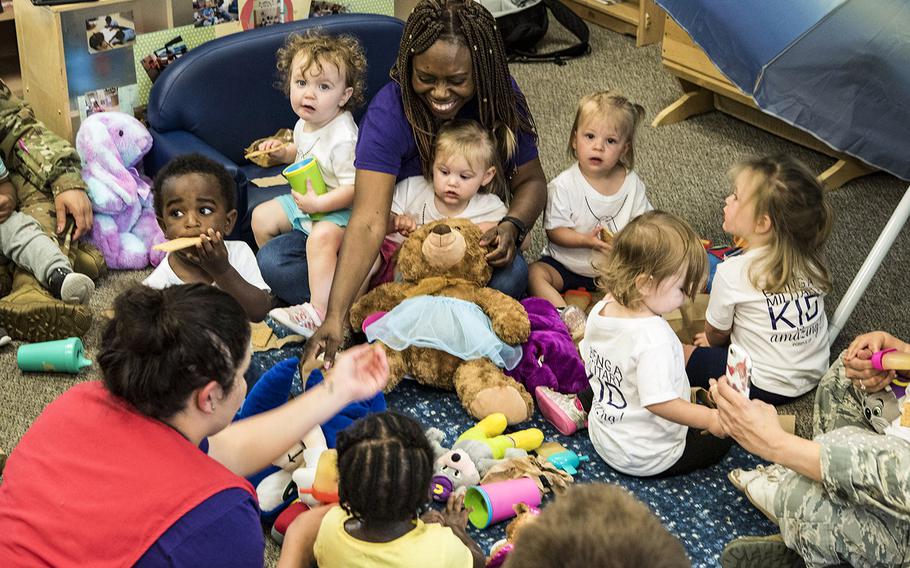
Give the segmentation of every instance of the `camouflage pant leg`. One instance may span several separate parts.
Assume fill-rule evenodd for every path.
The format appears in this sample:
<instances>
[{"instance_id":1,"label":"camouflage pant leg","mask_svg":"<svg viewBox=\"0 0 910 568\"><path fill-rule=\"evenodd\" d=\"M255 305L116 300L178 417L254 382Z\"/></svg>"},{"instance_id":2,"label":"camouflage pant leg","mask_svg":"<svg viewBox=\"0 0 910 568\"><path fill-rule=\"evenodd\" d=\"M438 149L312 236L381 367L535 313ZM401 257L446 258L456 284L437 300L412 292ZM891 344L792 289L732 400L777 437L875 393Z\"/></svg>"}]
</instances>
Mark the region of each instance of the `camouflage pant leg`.
<instances>
[{"instance_id":1,"label":"camouflage pant leg","mask_svg":"<svg viewBox=\"0 0 910 568\"><path fill-rule=\"evenodd\" d=\"M824 485L791 471L782 481L774 502L773 511L778 517L781 534L788 547L798 552L810 568L837 565L845 562L857 567L903 566L909 538L907 524L871 506L860 506L826 490ZM847 427L834 435L849 437L855 441L866 436L871 437L869 443L881 443L882 436Z\"/></svg>"},{"instance_id":2,"label":"camouflage pant leg","mask_svg":"<svg viewBox=\"0 0 910 568\"><path fill-rule=\"evenodd\" d=\"M866 429L872 428L864 418L862 398L857 394L851 382L846 376L843 361L843 353L841 353L822 378L817 389L813 417L813 437L844 426L855 426Z\"/></svg>"}]
</instances>

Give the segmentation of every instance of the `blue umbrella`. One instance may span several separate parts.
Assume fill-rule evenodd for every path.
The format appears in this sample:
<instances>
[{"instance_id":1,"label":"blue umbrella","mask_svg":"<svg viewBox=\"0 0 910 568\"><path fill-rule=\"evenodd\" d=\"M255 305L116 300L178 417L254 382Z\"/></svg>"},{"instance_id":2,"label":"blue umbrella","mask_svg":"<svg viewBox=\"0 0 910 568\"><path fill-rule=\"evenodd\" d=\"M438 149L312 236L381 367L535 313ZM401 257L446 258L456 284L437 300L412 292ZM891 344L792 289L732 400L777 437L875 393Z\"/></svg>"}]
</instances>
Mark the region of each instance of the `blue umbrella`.
<instances>
[{"instance_id":1,"label":"blue umbrella","mask_svg":"<svg viewBox=\"0 0 910 568\"><path fill-rule=\"evenodd\" d=\"M856 157L880 169L910 181L910 145L907 141L910 128L910 3L905 0L656 0L702 49L729 80L752 97L762 110L808 132L836 150Z\"/></svg>"}]
</instances>

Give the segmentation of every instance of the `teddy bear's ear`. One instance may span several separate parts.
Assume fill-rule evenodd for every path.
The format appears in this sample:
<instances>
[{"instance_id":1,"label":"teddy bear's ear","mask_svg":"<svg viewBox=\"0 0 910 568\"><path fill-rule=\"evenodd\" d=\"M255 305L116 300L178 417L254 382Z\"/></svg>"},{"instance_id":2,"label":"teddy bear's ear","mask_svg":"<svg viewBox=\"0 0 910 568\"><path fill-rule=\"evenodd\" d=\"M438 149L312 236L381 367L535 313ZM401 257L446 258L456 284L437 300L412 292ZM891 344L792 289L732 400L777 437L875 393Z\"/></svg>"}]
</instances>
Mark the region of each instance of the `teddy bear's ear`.
<instances>
[{"instance_id":1,"label":"teddy bear's ear","mask_svg":"<svg viewBox=\"0 0 910 568\"><path fill-rule=\"evenodd\" d=\"M92 164L119 179L124 176L129 177L128 171L122 162L120 153L111 136L104 113L99 113L90 116L82 123L76 137L76 148L82 159L83 168Z\"/></svg>"}]
</instances>

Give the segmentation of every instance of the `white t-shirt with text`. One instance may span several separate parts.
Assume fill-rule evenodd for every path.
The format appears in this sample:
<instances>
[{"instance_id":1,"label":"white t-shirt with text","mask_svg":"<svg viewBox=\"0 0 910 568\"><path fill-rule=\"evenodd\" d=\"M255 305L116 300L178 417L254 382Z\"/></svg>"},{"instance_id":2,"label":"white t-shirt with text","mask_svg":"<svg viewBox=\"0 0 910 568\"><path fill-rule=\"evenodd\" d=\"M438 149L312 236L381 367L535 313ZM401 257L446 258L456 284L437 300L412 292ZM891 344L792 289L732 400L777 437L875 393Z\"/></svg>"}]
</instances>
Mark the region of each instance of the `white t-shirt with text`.
<instances>
[{"instance_id":1,"label":"white t-shirt with text","mask_svg":"<svg viewBox=\"0 0 910 568\"><path fill-rule=\"evenodd\" d=\"M767 251L764 247L724 261L716 269L706 315L707 323L719 330L732 330L731 341L744 349L753 361L753 384L766 391L790 397L801 395L815 387L828 366L830 352L828 342L828 325L824 305L824 294L807 282L800 289L779 293L770 293L754 288L749 279L749 267Z\"/></svg>"},{"instance_id":2,"label":"white t-shirt with text","mask_svg":"<svg viewBox=\"0 0 910 568\"><path fill-rule=\"evenodd\" d=\"M687 427L667 420L648 410L647 406L681 398L689 401L690 386L685 371L684 357L681 343L666 321L662 317L628 318L607 317L599 315L608 300L601 300L591 311L580 348L587 375L594 393L592 408L588 415L588 431L593 445L602 459L613 468L628 475L649 476L663 472L678 461L685 447Z\"/></svg>"},{"instance_id":3,"label":"white t-shirt with text","mask_svg":"<svg viewBox=\"0 0 910 568\"><path fill-rule=\"evenodd\" d=\"M653 208L647 197L644 183L634 171L628 171L621 187L614 195L606 196L598 192L583 176L577 162L548 183L548 201L544 218L544 230L566 227L581 233L588 233L599 225L615 233L622 229L633 218ZM565 247L549 242L543 249L542 255L550 256L575 274L590 277L596 276L592 263L592 249Z\"/></svg>"},{"instance_id":4,"label":"white t-shirt with text","mask_svg":"<svg viewBox=\"0 0 910 568\"><path fill-rule=\"evenodd\" d=\"M255 287L269 292L270 288L264 281L258 266L255 255L247 243L240 241L224 241L228 254L228 260L230 264L244 280ZM163 289L171 286L185 284L175 273L169 263L170 253L169 253L143 282L146 286L157 289Z\"/></svg>"}]
</instances>

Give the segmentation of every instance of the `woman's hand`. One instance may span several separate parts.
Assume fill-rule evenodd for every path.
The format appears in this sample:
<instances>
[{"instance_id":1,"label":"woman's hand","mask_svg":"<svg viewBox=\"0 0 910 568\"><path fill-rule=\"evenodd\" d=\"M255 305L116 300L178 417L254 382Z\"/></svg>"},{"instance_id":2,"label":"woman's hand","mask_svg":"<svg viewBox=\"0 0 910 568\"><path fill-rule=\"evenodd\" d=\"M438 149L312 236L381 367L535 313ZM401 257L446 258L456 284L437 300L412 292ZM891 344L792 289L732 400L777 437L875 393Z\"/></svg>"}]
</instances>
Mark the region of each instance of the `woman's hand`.
<instances>
[{"instance_id":1,"label":"woman's hand","mask_svg":"<svg viewBox=\"0 0 910 568\"><path fill-rule=\"evenodd\" d=\"M717 406L720 425L727 434L732 437L746 450L773 462L772 455L786 434L780 425L775 407L758 400L749 400L730 386L726 378L722 377L718 380L711 380L710 391Z\"/></svg>"},{"instance_id":2,"label":"woman's hand","mask_svg":"<svg viewBox=\"0 0 910 568\"><path fill-rule=\"evenodd\" d=\"M518 230L516 226L509 222L504 222L499 224L485 233L481 238L480 243L481 247L489 247L493 249L485 256L488 265L497 268L507 266L514 260L516 252L516 238L518 234Z\"/></svg>"},{"instance_id":3,"label":"woman's hand","mask_svg":"<svg viewBox=\"0 0 910 568\"><path fill-rule=\"evenodd\" d=\"M344 337L344 323L327 317L320 326L306 343L303 357L305 361L315 360L321 354L324 360L323 367L328 370L334 365L337 349L342 344Z\"/></svg>"},{"instance_id":4,"label":"woman's hand","mask_svg":"<svg viewBox=\"0 0 910 568\"><path fill-rule=\"evenodd\" d=\"M358 401L372 397L386 386L389 376L389 368L387 359L384 351L380 345L362 344L351 348L339 355L331 371L326 375L325 382L330 393L336 393L351 401Z\"/></svg>"},{"instance_id":5,"label":"woman's hand","mask_svg":"<svg viewBox=\"0 0 910 568\"><path fill-rule=\"evenodd\" d=\"M885 332L877 331L861 335L854 339L849 346L844 357L845 373L857 389L868 392L877 392L889 385L896 375L895 371L878 371L872 365L871 361L872 355L876 352L888 349L896 349L902 351L908 351L908 345Z\"/></svg>"}]
</instances>

